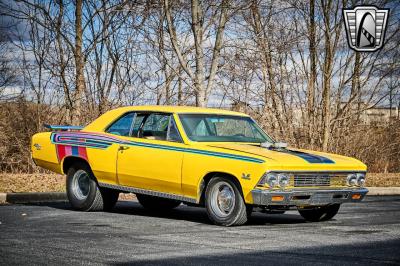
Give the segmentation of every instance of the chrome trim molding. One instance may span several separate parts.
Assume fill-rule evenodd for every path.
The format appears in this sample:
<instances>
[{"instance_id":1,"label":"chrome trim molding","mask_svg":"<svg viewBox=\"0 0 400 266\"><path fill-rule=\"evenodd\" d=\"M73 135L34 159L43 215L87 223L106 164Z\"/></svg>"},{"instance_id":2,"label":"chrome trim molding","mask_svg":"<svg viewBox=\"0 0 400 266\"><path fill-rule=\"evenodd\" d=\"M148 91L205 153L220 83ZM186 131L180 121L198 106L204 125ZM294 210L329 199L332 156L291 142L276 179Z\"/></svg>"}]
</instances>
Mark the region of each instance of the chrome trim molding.
<instances>
[{"instance_id":1,"label":"chrome trim molding","mask_svg":"<svg viewBox=\"0 0 400 266\"><path fill-rule=\"evenodd\" d=\"M302 190L280 191L273 191L261 189L255 189L251 191L253 198L253 204L261 206L276 205L295 206L320 205L324 205L336 203L355 202L360 202L369 191L365 188L358 188L356 189L328 189L320 190L316 189L310 190ZM279 201L272 201L272 196L283 196L285 200ZM361 193L361 198L356 200L352 199L352 195Z\"/></svg>"},{"instance_id":2,"label":"chrome trim molding","mask_svg":"<svg viewBox=\"0 0 400 266\"><path fill-rule=\"evenodd\" d=\"M119 190L121 191L135 193L148 195L177 200L187 202L193 203L197 203L197 200L192 198L186 197L179 195L167 193L156 191L142 189L124 186L105 183L100 183L99 181L99 186L102 187Z\"/></svg>"}]
</instances>

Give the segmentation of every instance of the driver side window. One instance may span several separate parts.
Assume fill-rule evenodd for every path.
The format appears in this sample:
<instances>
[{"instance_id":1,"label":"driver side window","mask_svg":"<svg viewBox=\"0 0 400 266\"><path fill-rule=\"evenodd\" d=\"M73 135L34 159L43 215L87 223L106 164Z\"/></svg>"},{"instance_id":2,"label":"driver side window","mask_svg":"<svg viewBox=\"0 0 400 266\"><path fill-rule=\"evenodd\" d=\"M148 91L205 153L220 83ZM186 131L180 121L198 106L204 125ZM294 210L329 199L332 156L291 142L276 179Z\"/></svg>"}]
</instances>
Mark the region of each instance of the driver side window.
<instances>
[{"instance_id":1,"label":"driver side window","mask_svg":"<svg viewBox=\"0 0 400 266\"><path fill-rule=\"evenodd\" d=\"M149 114L146 119L143 126L139 137L156 140L164 140L177 142L181 142L182 140L179 133L172 115L168 114L159 114L155 113L153 114Z\"/></svg>"}]
</instances>

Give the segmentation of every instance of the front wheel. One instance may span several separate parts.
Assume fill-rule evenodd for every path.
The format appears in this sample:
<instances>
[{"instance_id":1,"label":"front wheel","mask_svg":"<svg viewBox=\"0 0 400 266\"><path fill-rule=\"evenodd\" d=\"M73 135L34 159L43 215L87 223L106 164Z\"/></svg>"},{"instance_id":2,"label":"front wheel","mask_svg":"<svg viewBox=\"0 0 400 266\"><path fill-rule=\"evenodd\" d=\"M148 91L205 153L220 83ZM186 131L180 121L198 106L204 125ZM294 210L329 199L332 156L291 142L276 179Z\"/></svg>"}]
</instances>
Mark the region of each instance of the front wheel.
<instances>
[{"instance_id":1,"label":"front wheel","mask_svg":"<svg viewBox=\"0 0 400 266\"><path fill-rule=\"evenodd\" d=\"M67 195L70 203L74 209L84 211L94 211L109 210L113 208L116 203L118 199L119 192L114 190L102 188L99 187L92 172L90 168L87 164L81 163L77 163L70 167L67 173L67 179L66 183Z\"/></svg>"},{"instance_id":2,"label":"front wheel","mask_svg":"<svg viewBox=\"0 0 400 266\"><path fill-rule=\"evenodd\" d=\"M322 221L326 221L331 219L338 213L340 206L340 204L334 204L330 205L324 206L309 208L299 208L298 210L300 214L306 221L317 222Z\"/></svg>"},{"instance_id":3,"label":"front wheel","mask_svg":"<svg viewBox=\"0 0 400 266\"><path fill-rule=\"evenodd\" d=\"M228 226L237 225L241 225L247 222L249 216L251 212L246 206L240 191L234 182L229 179L222 177L216 177L211 179L207 186L205 194L205 200L207 213L211 221L218 225Z\"/></svg>"}]
</instances>

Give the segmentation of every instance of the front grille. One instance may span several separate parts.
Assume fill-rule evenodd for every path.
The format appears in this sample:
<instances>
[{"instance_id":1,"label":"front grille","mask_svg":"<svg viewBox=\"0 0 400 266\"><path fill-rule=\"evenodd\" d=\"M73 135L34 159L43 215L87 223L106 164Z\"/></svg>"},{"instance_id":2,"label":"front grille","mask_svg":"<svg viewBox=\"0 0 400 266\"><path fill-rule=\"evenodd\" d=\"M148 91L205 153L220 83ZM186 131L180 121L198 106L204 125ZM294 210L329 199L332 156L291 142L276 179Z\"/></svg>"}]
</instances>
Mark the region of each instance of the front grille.
<instances>
[{"instance_id":1,"label":"front grille","mask_svg":"<svg viewBox=\"0 0 400 266\"><path fill-rule=\"evenodd\" d=\"M330 186L330 177L328 176L295 176L294 179L294 186L296 187L300 187L319 186Z\"/></svg>"},{"instance_id":2,"label":"front grille","mask_svg":"<svg viewBox=\"0 0 400 266\"><path fill-rule=\"evenodd\" d=\"M346 176L345 174L323 173L295 173L293 177L293 186L296 187L321 187L338 186L342 186L346 185Z\"/></svg>"}]
</instances>

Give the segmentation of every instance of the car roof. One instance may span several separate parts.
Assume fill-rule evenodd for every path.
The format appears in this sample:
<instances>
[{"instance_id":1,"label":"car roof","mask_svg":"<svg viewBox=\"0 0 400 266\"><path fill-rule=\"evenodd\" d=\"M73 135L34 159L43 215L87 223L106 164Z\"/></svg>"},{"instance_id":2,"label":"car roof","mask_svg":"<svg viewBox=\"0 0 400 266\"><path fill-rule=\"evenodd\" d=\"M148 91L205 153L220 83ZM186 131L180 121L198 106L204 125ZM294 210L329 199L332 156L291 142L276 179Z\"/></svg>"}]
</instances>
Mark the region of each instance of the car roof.
<instances>
[{"instance_id":1,"label":"car roof","mask_svg":"<svg viewBox=\"0 0 400 266\"><path fill-rule=\"evenodd\" d=\"M238 112L226 110L225 109L207 108L188 106L177 106L155 105L148 105L146 106L131 106L121 107L116 109L124 112L131 111L146 111L159 112L176 113L180 114L187 113L213 114L230 115L243 116L247 116L246 114Z\"/></svg>"},{"instance_id":2,"label":"car roof","mask_svg":"<svg viewBox=\"0 0 400 266\"><path fill-rule=\"evenodd\" d=\"M102 131L111 123L124 114L128 112L137 112L135 111L144 112L159 112L163 113L192 114L215 114L224 115L245 116L245 117L249 116L243 113L237 112L221 109L207 108L203 108L187 106L161 106L130 106L122 107L108 111L96 119L86 126L85 126L84 130L89 131Z\"/></svg>"}]
</instances>

